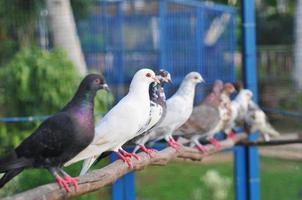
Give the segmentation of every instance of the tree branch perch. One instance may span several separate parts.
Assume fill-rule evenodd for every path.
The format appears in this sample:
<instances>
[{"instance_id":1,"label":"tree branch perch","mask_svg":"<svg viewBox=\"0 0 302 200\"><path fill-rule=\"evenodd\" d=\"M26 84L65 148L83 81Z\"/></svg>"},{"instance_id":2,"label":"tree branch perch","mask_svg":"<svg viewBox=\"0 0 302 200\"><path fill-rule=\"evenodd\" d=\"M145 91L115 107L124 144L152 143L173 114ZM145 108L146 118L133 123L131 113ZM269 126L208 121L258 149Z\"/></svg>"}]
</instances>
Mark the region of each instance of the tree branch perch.
<instances>
[{"instance_id":1,"label":"tree branch perch","mask_svg":"<svg viewBox=\"0 0 302 200\"><path fill-rule=\"evenodd\" d=\"M209 148L209 152L207 154L201 153L197 150L193 148L186 147L182 147L180 151L178 152L172 148L168 147L161 151L153 153L153 158L149 158L147 154L143 153L139 153L140 160L132 159L133 165L133 169L129 169L127 165L120 160L118 160L100 169L92 171L85 175L79 177L79 187L76 192L73 187L71 187L72 191L68 193L63 189L59 188L58 184L52 183L48 184L37 187L32 189L9 197L3 198L3 200L21 200L25 199L38 200L60 200L72 197L80 196L86 193L92 192L112 183L120 177L126 174L131 171L140 170L144 168L149 165L166 165L170 161L177 157L184 159L198 160L199 161L203 158L218 151L210 144L206 146ZM222 147L219 151L229 148L233 146L238 142L243 140L247 138L247 134L241 134L237 136L236 141L226 140L221 142Z\"/></svg>"}]
</instances>

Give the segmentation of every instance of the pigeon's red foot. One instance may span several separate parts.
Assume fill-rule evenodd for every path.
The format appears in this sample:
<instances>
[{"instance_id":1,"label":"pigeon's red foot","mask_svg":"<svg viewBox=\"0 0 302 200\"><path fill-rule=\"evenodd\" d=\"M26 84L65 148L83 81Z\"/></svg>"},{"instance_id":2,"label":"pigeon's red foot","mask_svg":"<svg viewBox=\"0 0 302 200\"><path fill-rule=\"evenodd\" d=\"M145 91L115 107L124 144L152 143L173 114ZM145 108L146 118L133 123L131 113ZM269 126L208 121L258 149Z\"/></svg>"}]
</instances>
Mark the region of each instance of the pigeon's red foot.
<instances>
[{"instance_id":1,"label":"pigeon's red foot","mask_svg":"<svg viewBox=\"0 0 302 200\"><path fill-rule=\"evenodd\" d=\"M158 151L155 149L149 149L144 146L144 145L139 145L142 150L143 151L147 154L148 154L150 158L153 158L152 152L153 153Z\"/></svg>"},{"instance_id":2,"label":"pigeon's red foot","mask_svg":"<svg viewBox=\"0 0 302 200\"><path fill-rule=\"evenodd\" d=\"M180 151L181 145L182 144L177 143L174 139L170 139L168 142L168 145L173 148L178 152Z\"/></svg>"},{"instance_id":3,"label":"pigeon's red foot","mask_svg":"<svg viewBox=\"0 0 302 200\"><path fill-rule=\"evenodd\" d=\"M214 138L212 138L208 141L213 145L214 145L216 150L220 150L221 149L221 145L219 141Z\"/></svg>"},{"instance_id":4,"label":"pigeon's red foot","mask_svg":"<svg viewBox=\"0 0 302 200\"><path fill-rule=\"evenodd\" d=\"M133 157L138 160L140 160L139 156L134 153L130 153L122 149L120 149L120 152L126 157L132 158Z\"/></svg>"},{"instance_id":5,"label":"pigeon's red foot","mask_svg":"<svg viewBox=\"0 0 302 200\"><path fill-rule=\"evenodd\" d=\"M117 154L120 160L121 159L125 164L126 162L129 168L133 168L133 166L131 162L131 159L129 157L125 157L125 156L118 152L117 153Z\"/></svg>"},{"instance_id":6,"label":"pigeon's red foot","mask_svg":"<svg viewBox=\"0 0 302 200\"><path fill-rule=\"evenodd\" d=\"M234 140L232 141L236 140L236 134L233 130L231 131L230 131L227 137L227 139Z\"/></svg>"},{"instance_id":7,"label":"pigeon's red foot","mask_svg":"<svg viewBox=\"0 0 302 200\"><path fill-rule=\"evenodd\" d=\"M172 142L181 147L183 145L179 143L180 142L175 141L173 137L171 137Z\"/></svg>"},{"instance_id":8,"label":"pigeon's red foot","mask_svg":"<svg viewBox=\"0 0 302 200\"><path fill-rule=\"evenodd\" d=\"M74 178L68 175L66 175L65 177L64 175L64 180L68 183L72 184L74 187L76 191L78 188L78 179L76 178Z\"/></svg>"},{"instance_id":9,"label":"pigeon's red foot","mask_svg":"<svg viewBox=\"0 0 302 200\"><path fill-rule=\"evenodd\" d=\"M196 147L199 151L203 153L207 153L209 151L208 147L205 146L200 144L201 145L196 145Z\"/></svg>"},{"instance_id":10,"label":"pigeon's red foot","mask_svg":"<svg viewBox=\"0 0 302 200\"><path fill-rule=\"evenodd\" d=\"M70 187L69 189L68 181L67 181L59 176L57 176L56 179L57 184L62 188L63 188L68 192L70 192Z\"/></svg>"}]
</instances>

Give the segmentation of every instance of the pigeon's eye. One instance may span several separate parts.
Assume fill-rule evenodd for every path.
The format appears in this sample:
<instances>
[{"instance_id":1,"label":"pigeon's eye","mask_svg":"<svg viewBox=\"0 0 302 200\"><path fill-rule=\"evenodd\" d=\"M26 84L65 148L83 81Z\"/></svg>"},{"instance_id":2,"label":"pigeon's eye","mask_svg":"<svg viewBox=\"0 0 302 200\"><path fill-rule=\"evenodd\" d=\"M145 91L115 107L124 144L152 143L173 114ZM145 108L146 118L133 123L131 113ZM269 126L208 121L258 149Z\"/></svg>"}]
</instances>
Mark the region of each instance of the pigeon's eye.
<instances>
[{"instance_id":1,"label":"pigeon's eye","mask_svg":"<svg viewBox=\"0 0 302 200\"><path fill-rule=\"evenodd\" d=\"M100 79L97 79L93 81L97 84L100 84Z\"/></svg>"},{"instance_id":2,"label":"pigeon's eye","mask_svg":"<svg viewBox=\"0 0 302 200\"><path fill-rule=\"evenodd\" d=\"M149 78L151 77L151 73L147 73L145 76Z\"/></svg>"},{"instance_id":3,"label":"pigeon's eye","mask_svg":"<svg viewBox=\"0 0 302 200\"><path fill-rule=\"evenodd\" d=\"M193 78L197 80L199 78L196 76Z\"/></svg>"}]
</instances>

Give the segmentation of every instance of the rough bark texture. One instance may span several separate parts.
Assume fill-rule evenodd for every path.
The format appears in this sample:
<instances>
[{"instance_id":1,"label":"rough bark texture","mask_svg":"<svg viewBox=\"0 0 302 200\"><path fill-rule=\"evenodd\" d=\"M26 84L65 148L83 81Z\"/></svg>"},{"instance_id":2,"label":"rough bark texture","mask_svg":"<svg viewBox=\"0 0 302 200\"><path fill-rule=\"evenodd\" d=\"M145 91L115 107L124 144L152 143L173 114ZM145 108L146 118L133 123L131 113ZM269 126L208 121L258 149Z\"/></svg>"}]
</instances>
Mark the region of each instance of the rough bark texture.
<instances>
[{"instance_id":1,"label":"rough bark texture","mask_svg":"<svg viewBox=\"0 0 302 200\"><path fill-rule=\"evenodd\" d=\"M133 169L129 169L127 165L120 160L118 160L100 169L92 171L84 176L79 177L79 189L75 192L73 186L71 192L67 193L64 189L59 188L57 184L53 183L40 186L35 188L15 195L10 197L3 198L3 200L21 200L25 199L38 200L60 200L72 197L80 196L86 193L94 191L112 183L120 177L131 171L140 170L144 169L147 165L166 165L170 161L176 158L181 159L187 159L196 161L200 161L203 158L218 151L211 145L207 145L209 148L209 153L205 154L200 152L194 148L184 147L178 152L172 148L169 147L162 150L153 154L153 159L144 153L139 153L140 160L132 159L133 165ZM235 141L227 140L221 142L222 147L219 151L232 147L237 142L247 138L246 134L239 134Z\"/></svg>"},{"instance_id":2,"label":"rough bark texture","mask_svg":"<svg viewBox=\"0 0 302 200\"><path fill-rule=\"evenodd\" d=\"M69 0L47 0L47 6L50 18L50 23L52 30L52 34L54 39L54 43L55 47L59 47L64 49L67 53L69 57L76 67L81 75L85 75L87 70L86 64L84 58L81 47L79 38L77 33L76 26L71 6Z\"/></svg>"}]
</instances>

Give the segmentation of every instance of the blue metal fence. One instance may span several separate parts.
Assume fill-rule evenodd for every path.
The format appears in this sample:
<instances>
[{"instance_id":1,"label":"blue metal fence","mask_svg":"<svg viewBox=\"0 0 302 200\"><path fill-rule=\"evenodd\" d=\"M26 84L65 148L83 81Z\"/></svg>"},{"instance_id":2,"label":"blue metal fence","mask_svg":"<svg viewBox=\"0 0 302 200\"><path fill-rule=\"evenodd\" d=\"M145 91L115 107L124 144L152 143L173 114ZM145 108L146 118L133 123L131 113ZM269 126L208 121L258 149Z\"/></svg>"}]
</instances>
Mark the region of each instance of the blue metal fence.
<instances>
[{"instance_id":1,"label":"blue metal fence","mask_svg":"<svg viewBox=\"0 0 302 200\"><path fill-rule=\"evenodd\" d=\"M150 67L156 70L163 68L169 70L176 84L172 87L168 88L168 96L173 93L185 74L193 70L201 72L205 78L208 86L216 79L221 79L225 81L234 81L234 61L233 57L236 45L235 34L235 10L227 6L222 6L208 5L200 2L190 1L164 0L156 0L144 1L129 0L125 1L103 1L97 2L95 11L89 19L80 22L78 28L87 62L89 67L101 69L107 78L109 83L114 89L115 94L119 97L123 96L126 91L125 85L129 84L132 76L138 68ZM197 93L197 99L200 100L205 88L200 86Z\"/></svg>"},{"instance_id":2,"label":"blue metal fence","mask_svg":"<svg viewBox=\"0 0 302 200\"><path fill-rule=\"evenodd\" d=\"M167 88L167 96L171 95L177 88L184 76L191 71L201 72L207 82L206 86L198 86L196 94L196 102L201 100L206 89L217 79L225 81L235 81L234 55L236 46L235 27L236 29L235 19L236 15L235 10L231 7L219 5L211 5L189 0L185 1L177 0L152 0L146 1L126 0L124 1L104 1L96 2L96 10L89 19L80 22L78 28L85 56L89 67L100 69L104 74L118 99L125 95L126 87L130 82L131 78L137 69L147 67L157 70L163 68L171 73L174 85ZM130 200L135 199L135 190L134 173L130 173L115 182L112 189L112 199L117 200L125 199Z\"/></svg>"},{"instance_id":3,"label":"blue metal fence","mask_svg":"<svg viewBox=\"0 0 302 200\"><path fill-rule=\"evenodd\" d=\"M166 0L157 0L141 1L137 0L107 1L95 1L95 9L88 19L78 22L77 26L88 67L103 71L116 96L120 98L124 95L132 76L138 68L149 67L155 69L164 68L170 71L175 84L168 89L168 96L175 90L185 74L193 70L201 72L207 82L206 86L198 86L196 100L200 101L206 89L217 79L225 81L235 81L235 74L234 55L236 47L235 27L236 13L232 7L212 4L211 5L196 1ZM236 196L238 200L259 198L258 161L257 150L240 146L233 149L236 156L235 169ZM242 0L244 21L243 30L244 34L245 64L245 74L246 86L256 92L254 46L254 36L253 15L249 15L253 10L249 2ZM135 199L135 186L134 173L130 173L120 179L113 185L112 196L113 200L130 200ZM36 119L28 118L3 118L0 122L40 120L46 118L42 116Z\"/></svg>"}]
</instances>

